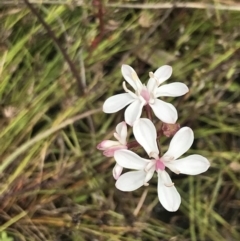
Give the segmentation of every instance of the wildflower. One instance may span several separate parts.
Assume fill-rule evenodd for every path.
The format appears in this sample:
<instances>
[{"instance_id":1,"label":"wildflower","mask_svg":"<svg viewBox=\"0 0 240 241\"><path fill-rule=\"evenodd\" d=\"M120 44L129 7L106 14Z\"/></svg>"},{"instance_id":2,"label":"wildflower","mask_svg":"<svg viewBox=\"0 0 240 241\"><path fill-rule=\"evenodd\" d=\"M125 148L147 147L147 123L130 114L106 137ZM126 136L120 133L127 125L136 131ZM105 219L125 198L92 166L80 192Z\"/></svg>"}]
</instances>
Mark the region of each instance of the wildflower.
<instances>
[{"instance_id":1,"label":"wildflower","mask_svg":"<svg viewBox=\"0 0 240 241\"><path fill-rule=\"evenodd\" d=\"M178 82L173 83L164 85L159 87L159 85L165 81L171 76L172 72L172 66L165 65L157 69L154 73L150 72L149 74L150 78L146 86L141 82L133 68L128 65L123 65L121 69L124 79L131 85L135 92L134 93L128 89L125 82L123 82L123 88L126 93L114 95L106 100L103 106L103 111L106 113L114 113L129 105L125 112L125 119L126 123L132 126L135 121L140 118L142 111L143 106L148 105L150 106L157 117L163 122L171 124L175 123L178 117L177 111L173 105L158 99L158 97L168 96L173 97L182 96L188 92L188 88L185 84Z\"/></svg>"},{"instance_id":2,"label":"wildflower","mask_svg":"<svg viewBox=\"0 0 240 241\"><path fill-rule=\"evenodd\" d=\"M110 157L114 156L114 153L116 150L127 149L127 140L126 142L127 134L127 126L125 122L120 122L116 127L116 132L114 133L114 137L118 140L116 141L108 140L104 140L100 143L97 145L97 149L102 150L103 150L103 154L108 157ZM121 174L123 169L120 165L116 163L115 167L113 169L113 175L116 180L118 179Z\"/></svg>"},{"instance_id":3,"label":"wildflower","mask_svg":"<svg viewBox=\"0 0 240 241\"><path fill-rule=\"evenodd\" d=\"M170 143L168 151L160 158L156 140L157 137L156 130L152 122L148 119L140 119L134 123L133 129L134 135L139 144L143 147L151 159L146 159L142 158L133 152L128 150L120 150L115 152L114 157L118 164L125 168L137 170L135 171L128 172L120 176L116 183L117 188L123 191L133 191L144 185L148 185L148 182L152 177L155 171L158 173L158 195L160 202L167 211L176 211L179 207L181 202L181 198L169 175L165 170L166 167L177 174L182 173L182 174L195 175L205 172L210 166L209 161L204 157L200 155L191 155L187 157L179 159L177 159L190 148L194 139L193 131L188 127L183 127L175 134Z\"/></svg>"}]
</instances>

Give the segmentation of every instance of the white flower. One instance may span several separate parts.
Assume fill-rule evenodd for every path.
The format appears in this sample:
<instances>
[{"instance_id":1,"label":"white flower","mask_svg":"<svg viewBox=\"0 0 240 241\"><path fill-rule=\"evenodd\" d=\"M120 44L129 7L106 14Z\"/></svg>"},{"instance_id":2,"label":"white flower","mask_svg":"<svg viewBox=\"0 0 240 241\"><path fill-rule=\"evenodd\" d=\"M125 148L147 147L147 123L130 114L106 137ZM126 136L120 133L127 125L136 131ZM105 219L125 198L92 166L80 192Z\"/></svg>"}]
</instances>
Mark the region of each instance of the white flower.
<instances>
[{"instance_id":1,"label":"white flower","mask_svg":"<svg viewBox=\"0 0 240 241\"><path fill-rule=\"evenodd\" d=\"M135 122L133 128L134 135L139 144L141 145L152 159L145 159L140 157L132 151L126 150L120 150L115 152L114 157L118 164L125 168L137 170L135 171L128 172L120 176L116 183L117 188L123 191L133 191L144 185L148 185L148 182L152 177L155 171L158 173L158 195L160 202L167 211L176 211L179 207L181 202L181 198L170 178L169 174L165 171L165 167L167 167L172 171L178 174L181 173L191 175L196 175L205 172L210 166L209 161L204 157L200 155L191 155L187 157L179 159L177 159L190 148L194 139L193 131L188 127L183 127L175 134L170 143L168 151L160 158L156 140L157 137L155 128L152 122L148 119L143 118Z\"/></svg>"},{"instance_id":2,"label":"white flower","mask_svg":"<svg viewBox=\"0 0 240 241\"><path fill-rule=\"evenodd\" d=\"M165 65L157 69L154 73L150 72L150 78L146 86L140 81L136 73L133 68L128 65L123 65L121 69L123 77L134 90L136 92L134 93L127 88L125 82L123 82L123 87L126 93L115 95L111 97L106 100L103 106L103 111L106 113L114 113L129 105L125 112L125 119L126 123L132 126L135 120L139 119L141 115L143 106L148 105L150 106L155 114L161 121L165 123L174 124L178 117L177 112L174 106L161 100L157 99L158 97L165 96L175 97L184 95L188 92L188 88L185 84L177 82L165 85L158 87L171 76L172 72L172 66Z\"/></svg>"},{"instance_id":3,"label":"white flower","mask_svg":"<svg viewBox=\"0 0 240 241\"><path fill-rule=\"evenodd\" d=\"M120 122L116 127L116 131L114 134L114 136L117 140L118 141L106 140L103 141L97 145L97 149L102 150L103 150L103 154L108 157L110 157L114 156L114 153L116 150L127 149L127 140L126 142L127 134L127 126L125 122ZM117 180L121 174L123 169L120 165L116 163L115 167L113 169L113 177Z\"/></svg>"}]
</instances>

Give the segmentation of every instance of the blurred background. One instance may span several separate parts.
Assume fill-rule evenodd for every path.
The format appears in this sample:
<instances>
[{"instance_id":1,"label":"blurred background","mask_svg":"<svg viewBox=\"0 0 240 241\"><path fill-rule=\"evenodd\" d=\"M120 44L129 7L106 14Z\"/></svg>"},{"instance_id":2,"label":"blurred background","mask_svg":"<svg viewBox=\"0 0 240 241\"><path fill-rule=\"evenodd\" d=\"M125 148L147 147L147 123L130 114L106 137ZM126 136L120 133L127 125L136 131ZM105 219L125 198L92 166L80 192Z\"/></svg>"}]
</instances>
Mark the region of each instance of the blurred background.
<instances>
[{"instance_id":1,"label":"blurred background","mask_svg":"<svg viewBox=\"0 0 240 241\"><path fill-rule=\"evenodd\" d=\"M115 241L119 240L134 241L162 240L177 241L240 241L240 181L240 24L240 5L238 1L225 0L179 1L108 1L96 0L90 1L72 0L0 0L0 204L0 241L24 240L85 241ZM102 104L111 95L122 92L122 77L120 69L122 64L131 65L136 71L143 83L148 80L148 73L165 64L173 66L173 74L168 83L177 81L186 83L190 90L187 95L177 98L164 98L178 109L180 126L190 126L195 134L194 144L187 154L195 153L207 157L212 165L207 172L197 176L171 175L172 179L181 195L182 203L179 210L173 213L166 212L158 201L156 175L151 181L149 186L130 193L121 192L116 189L112 171L115 161L102 155L95 146L104 139L111 139L116 126L123 118L123 111L110 115L102 112ZM147 194L140 211L135 210L143 193ZM160 139L163 151L168 148L169 138ZM138 153L144 156L145 152L139 149ZM157 127L161 123L155 122Z\"/></svg>"}]
</instances>

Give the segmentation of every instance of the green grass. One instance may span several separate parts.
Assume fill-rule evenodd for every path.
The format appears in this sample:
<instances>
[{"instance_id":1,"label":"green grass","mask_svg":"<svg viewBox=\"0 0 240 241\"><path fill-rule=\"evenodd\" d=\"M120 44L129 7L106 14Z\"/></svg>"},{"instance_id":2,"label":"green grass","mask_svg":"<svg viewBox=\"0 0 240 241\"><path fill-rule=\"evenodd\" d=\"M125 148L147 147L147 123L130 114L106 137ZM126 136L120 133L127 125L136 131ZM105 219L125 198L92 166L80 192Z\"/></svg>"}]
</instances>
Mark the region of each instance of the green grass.
<instances>
[{"instance_id":1,"label":"green grass","mask_svg":"<svg viewBox=\"0 0 240 241\"><path fill-rule=\"evenodd\" d=\"M97 14L98 9L87 3L83 6L57 5L34 5L57 37L60 45L65 49L81 77L86 79L86 94L80 94L79 86L63 55L37 18L27 7L18 7L14 5L4 5L0 3L0 192L1 207L0 212L0 240L53 240L76 241L95 240L131 240L212 241L240 240L239 220L240 202L240 181L240 71L239 51L240 45L239 12L211 9L170 9L164 10L105 7L103 20L105 30L101 36ZM106 98L122 91L122 78L120 68L123 63L131 65L143 81L148 79L148 73L165 64L173 66L173 75L169 82L179 81L188 85L190 92L182 98L167 99L178 108L180 126L190 126L195 134L195 141L189 153L198 153L210 159L211 167L207 172L197 176L171 175L182 198L182 202L179 212L169 213L162 208L157 198L156 177L151 180L146 199L136 218L133 213L145 188L129 193L124 193L116 190L112 172L115 160L103 156L95 147L103 139L111 138L115 126L123 119L123 111L110 115L103 113L101 107ZM167 150L169 139L161 140L162 150ZM93 46L93 41L100 36L100 40Z\"/></svg>"}]
</instances>

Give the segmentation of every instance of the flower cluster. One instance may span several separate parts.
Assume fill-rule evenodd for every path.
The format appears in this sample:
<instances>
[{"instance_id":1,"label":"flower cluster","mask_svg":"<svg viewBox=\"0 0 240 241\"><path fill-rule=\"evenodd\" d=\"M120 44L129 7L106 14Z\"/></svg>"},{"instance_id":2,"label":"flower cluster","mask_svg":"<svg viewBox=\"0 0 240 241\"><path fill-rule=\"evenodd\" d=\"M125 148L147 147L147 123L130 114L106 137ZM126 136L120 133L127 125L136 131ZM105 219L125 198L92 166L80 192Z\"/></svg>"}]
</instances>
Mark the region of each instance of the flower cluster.
<instances>
[{"instance_id":1,"label":"flower cluster","mask_svg":"<svg viewBox=\"0 0 240 241\"><path fill-rule=\"evenodd\" d=\"M128 89L125 82L123 82L123 88L126 93L116 95L111 97L106 100L103 106L104 113L114 113L129 105L125 111L125 120L117 125L114 135L117 141L107 140L102 141L97 147L99 150L103 150L103 154L109 157L113 156L116 161L116 165L113 169L113 175L116 180L116 187L122 191L133 191L143 186L147 186L156 171L158 178L158 197L160 202L166 210L173 212L179 208L181 202L181 198L168 173L166 168L177 174L197 175L206 171L210 165L209 161L203 156L195 154L179 159L191 146L194 139L194 135L192 129L188 127L184 127L180 128L176 123L178 116L176 108L171 104L158 99L163 96L174 97L181 96L189 92L188 88L185 84L177 82L160 86L165 81L172 75L172 68L167 65L162 66L154 72L149 73L149 79L146 86L141 82L133 68L127 65L123 65L121 70L124 78L127 82L134 90L134 92ZM133 134L136 140L135 144L141 146L146 152L149 158L143 158L131 150L131 145L127 141L127 124L133 128ZM159 140L162 133L168 137L173 136L166 153L161 154L159 148ZM151 119L151 110L162 123L163 128L157 131ZM146 108L148 118L141 118L143 108ZM131 169L131 171L122 174L123 168Z\"/></svg>"}]
</instances>

